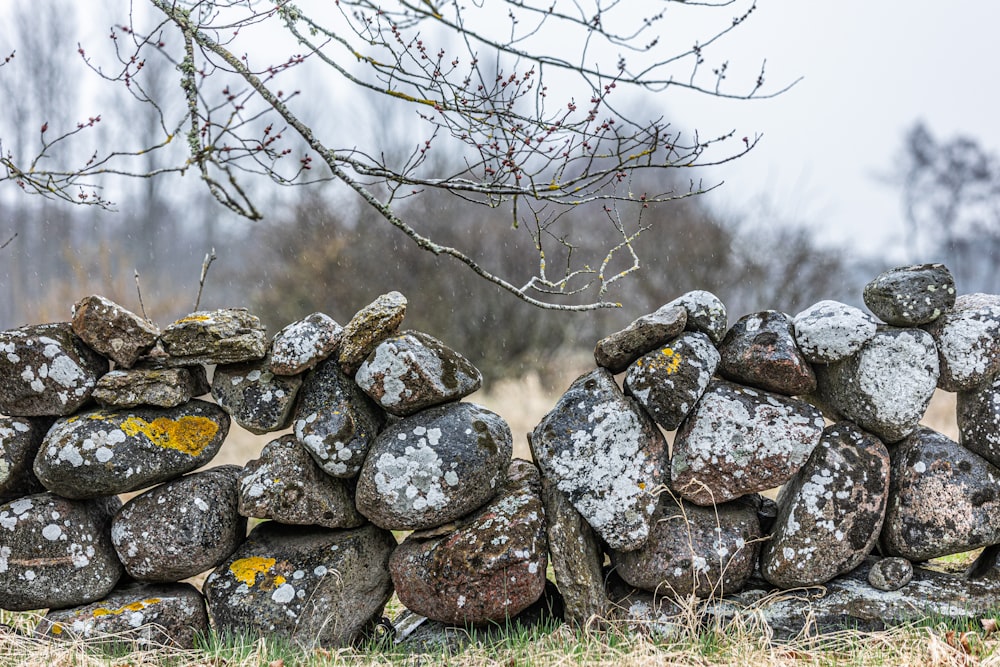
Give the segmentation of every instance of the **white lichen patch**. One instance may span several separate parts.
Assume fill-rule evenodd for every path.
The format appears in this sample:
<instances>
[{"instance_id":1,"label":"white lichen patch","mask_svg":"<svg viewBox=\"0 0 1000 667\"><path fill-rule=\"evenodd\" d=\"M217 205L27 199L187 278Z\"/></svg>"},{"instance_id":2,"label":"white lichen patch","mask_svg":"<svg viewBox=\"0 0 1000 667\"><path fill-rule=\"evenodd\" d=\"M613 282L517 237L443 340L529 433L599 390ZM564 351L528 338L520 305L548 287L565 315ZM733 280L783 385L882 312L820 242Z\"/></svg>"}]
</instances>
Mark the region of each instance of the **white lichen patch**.
<instances>
[{"instance_id":1,"label":"white lichen patch","mask_svg":"<svg viewBox=\"0 0 1000 667\"><path fill-rule=\"evenodd\" d=\"M377 459L374 480L377 492L399 511L404 512L412 510L442 509L449 503L450 497L444 488L447 483L444 478L443 461L429 443L431 439L430 434L424 427L416 427L412 434L418 438L414 445L407 445L402 455L397 457L386 451ZM440 437L440 429L432 429L437 437Z\"/></svg>"},{"instance_id":2,"label":"white lichen patch","mask_svg":"<svg viewBox=\"0 0 1000 667\"><path fill-rule=\"evenodd\" d=\"M954 313L946 315L940 327L934 330L935 338L942 361L942 373L955 387L969 389L986 382L1000 365L1000 301L993 304L985 303L979 307L966 310L957 310L965 300L960 296ZM987 295L967 295L973 297Z\"/></svg>"},{"instance_id":3,"label":"white lichen patch","mask_svg":"<svg viewBox=\"0 0 1000 667\"><path fill-rule=\"evenodd\" d=\"M876 336L862 349L858 356L855 396L872 412L871 416L874 420L888 425L890 429L905 435L915 427L924 413L936 388L939 372L938 357L931 336L921 330L911 329ZM874 425L861 414L850 414L850 410L845 408L846 416L858 419L861 426L874 429Z\"/></svg>"},{"instance_id":4,"label":"white lichen patch","mask_svg":"<svg viewBox=\"0 0 1000 667\"><path fill-rule=\"evenodd\" d=\"M831 363L847 357L860 350L862 346L876 334L877 324L874 319L859 309L837 301L823 300L797 314L793 320L793 331L796 344L807 360L819 363Z\"/></svg>"}]
</instances>

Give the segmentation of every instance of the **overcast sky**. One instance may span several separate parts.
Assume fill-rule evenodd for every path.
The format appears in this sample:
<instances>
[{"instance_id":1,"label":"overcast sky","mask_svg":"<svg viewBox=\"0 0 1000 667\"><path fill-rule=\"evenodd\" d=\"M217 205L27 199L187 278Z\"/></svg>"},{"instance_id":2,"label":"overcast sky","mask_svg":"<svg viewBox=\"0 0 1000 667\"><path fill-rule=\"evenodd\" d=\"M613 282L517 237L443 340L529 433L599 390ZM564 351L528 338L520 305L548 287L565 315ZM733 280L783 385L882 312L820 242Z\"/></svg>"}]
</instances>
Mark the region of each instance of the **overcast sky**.
<instances>
[{"instance_id":1,"label":"overcast sky","mask_svg":"<svg viewBox=\"0 0 1000 667\"><path fill-rule=\"evenodd\" d=\"M765 138L753 154L710 173L727 181L722 191L711 194L712 202L726 210L743 211L765 198L780 216L817 226L825 240L859 243L869 250L891 249L902 242L903 226L899 191L878 181L878 175L890 173L907 128L922 118L937 138L946 139L962 133L977 139L992 152L1000 152L1000 123L997 86L1000 82L1000 2L993 0L960 0L956 2L901 0L818 2L807 0L759 0L758 11L729 38L727 49L735 60L752 70L766 56L769 82L776 83L804 77L791 91L775 99L752 102L723 102L706 98L670 99L667 108L687 125L696 119L700 128L736 128L739 136L763 133Z\"/></svg>"}]
</instances>

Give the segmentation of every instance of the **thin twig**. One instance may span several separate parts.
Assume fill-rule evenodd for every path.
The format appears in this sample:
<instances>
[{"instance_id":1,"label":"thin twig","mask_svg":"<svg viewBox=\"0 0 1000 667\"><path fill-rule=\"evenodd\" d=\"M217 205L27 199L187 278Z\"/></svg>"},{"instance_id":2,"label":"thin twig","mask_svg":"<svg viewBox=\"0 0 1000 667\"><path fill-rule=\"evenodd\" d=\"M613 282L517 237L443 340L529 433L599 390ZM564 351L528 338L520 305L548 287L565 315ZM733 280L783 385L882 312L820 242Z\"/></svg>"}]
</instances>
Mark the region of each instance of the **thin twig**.
<instances>
[{"instance_id":1,"label":"thin twig","mask_svg":"<svg viewBox=\"0 0 1000 667\"><path fill-rule=\"evenodd\" d=\"M143 301L141 293L140 280L140 275L137 269L134 269L134 275L138 298L143 318L148 322L151 322L150 318L147 315L145 310Z\"/></svg>"},{"instance_id":2,"label":"thin twig","mask_svg":"<svg viewBox=\"0 0 1000 667\"><path fill-rule=\"evenodd\" d=\"M0 250L2 250L12 243L13 241L18 235L16 232L14 235L1 245L0 246Z\"/></svg>"},{"instance_id":3,"label":"thin twig","mask_svg":"<svg viewBox=\"0 0 1000 667\"><path fill-rule=\"evenodd\" d=\"M194 311L198 311L204 285L208 270L212 262L217 259L216 251L213 246L210 253L207 253L203 261L199 283L199 288L196 301L194 308Z\"/></svg>"}]
</instances>

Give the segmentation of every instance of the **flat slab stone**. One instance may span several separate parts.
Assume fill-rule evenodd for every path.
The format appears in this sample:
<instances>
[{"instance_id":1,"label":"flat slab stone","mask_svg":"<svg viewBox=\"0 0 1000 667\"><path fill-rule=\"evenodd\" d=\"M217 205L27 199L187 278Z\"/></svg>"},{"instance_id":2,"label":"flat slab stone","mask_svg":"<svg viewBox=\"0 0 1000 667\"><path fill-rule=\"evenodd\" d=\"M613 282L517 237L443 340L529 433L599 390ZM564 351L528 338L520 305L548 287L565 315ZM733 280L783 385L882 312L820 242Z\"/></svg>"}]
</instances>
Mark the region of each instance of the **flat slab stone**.
<instances>
[{"instance_id":1,"label":"flat slab stone","mask_svg":"<svg viewBox=\"0 0 1000 667\"><path fill-rule=\"evenodd\" d=\"M98 409L83 412L57 421L47 433L34 464L34 472L48 489L70 498L89 498L134 491L174 478L208 463L219 450L228 432L231 419L216 405L198 399L174 408L166 409L148 408L114 411Z\"/></svg>"},{"instance_id":2,"label":"flat slab stone","mask_svg":"<svg viewBox=\"0 0 1000 667\"><path fill-rule=\"evenodd\" d=\"M247 463L240 477L239 511L243 516L270 519L286 524L323 526L329 528L355 528L367 521L355 508L355 489L352 481L327 476L292 434L267 443L258 458Z\"/></svg>"},{"instance_id":3,"label":"flat slab stone","mask_svg":"<svg viewBox=\"0 0 1000 667\"><path fill-rule=\"evenodd\" d=\"M988 385L976 389L957 393L956 412L959 433L959 442L962 446L979 455L994 465L1000 467L1000 377Z\"/></svg>"},{"instance_id":4,"label":"flat slab stone","mask_svg":"<svg viewBox=\"0 0 1000 667\"><path fill-rule=\"evenodd\" d=\"M695 290L686 293L670 302L665 307L681 306L687 311L685 330L692 331L699 331L708 335L714 344L720 344L728 328L728 318L725 306L717 296L705 290Z\"/></svg>"},{"instance_id":5,"label":"flat slab stone","mask_svg":"<svg viewBox=\"0 0 1000 667\"><path fill-rule=\"evenodd\" d=\"M160 368L135 368L127 370L114 370L107 373L98 380L92 396L102 406L108 408L132 408L140 406L147 406L169 408L178 406L189 401L195 396L203 394L204 369L200 366L194 367Z\"/></svg>"},{"instance_id":6,"label":"flat slab stone","mask_svg":"<svg viewBox=\"0 0 1000 667\"><path fill-rule=\"evenodd\" d=\"M275 335L272 341L269 360L271 372L277 375L296 375L307 371L337 351L342 334L342 327L334 320L324 313L317 312L286 326Z\"/></svg>"},{"instance_id":7,"label":"flat slab stone","mask_svg":"<svg viewBox=\"0 0 1000 667\"><path fill-rule=\"evenodd\" d=\"M889 454L882 442L848 422L841 422L825 429L819 444L793 478L783 486L777 501L779 512L772 530L771 539L764 544L760 559L760 569L763 577L782 589L819 585L858 566L875 546L883 524L889 489Z\"/></svg>"},{"instance_id":8,"label":"flat slab stone","mask_svg":"<svg viewBox=\"0 0 1000 667\"><path fill-rule=\"evenodd\" d=\"M953 308L924 327L933 337L940 358L940 372L939 387L947 391L967 391L989 383L1000 374L1000 295L976 293L961 295L956 298Z\"/></svg>"},{"instance_id":9,"label":"flat slab stone","mask_svg":"<svg viewBox=\"0 0 1000 667\"><path fill-rule=\"evenodd\" d=\"M172 582L191 577L216 567L234 551L246 535L246 519L238 513L238 482L242 467L233 465L225 465L194 473L167 482L129 500L114 517L111 528L111 537L116 551L128 574L137 580L148 582Z\"/></svg>"},{"instance_id":10,"label":"flat slab stone","mask_svg":"<svg viewBox=\"0 0 1000 667\"><path fill-rule=\"evenodd\" d=\"M393 591L387 563L397 544L391 533L371 525L351 530L335 530L317 527L288 526L266 521L255 528L241 547L206 579L204 590L211 617L218 632L283 638L307 647L341 646L359 640L378 620Z\"/></svg>"},{"instance_id":11,"label":"flat slab stone","mask_svg":"<svg viewBox=\"0 0 1000 667\"><path fill-rule=\"evenodd\" d=\"M42 493L23 497L0 506L0 608L12 611L73 607L101 599L112 590L124 572L110 540L110 518L122 504L116 497L107 497L90 500L70 500L51 493Z\"/></svg>"},{"instance_id":12,"label":"flat slab stone","mask_svg":"<svg viewBox=\"0 0 1000 667\"><path fill-rule=\"evenodd\" d=\"M73 332L69 322L28 326L0 332L0 414L12 416L59 416L72 414L89 400L97 381L109 368L108 360L84 344Z\"/></svg>"},{"instance_id":13,"label":"flat slab stone","mask_svg":"<svg viewBox=\"0 0 1000 667\"><path fill-rule=\"evenodd\" d=\"M76 608L50 611L40 620L33 633L37 637L95 643L127 644L154 648L165 645L188 649L195 648L197 638L208 636L210 625L204 599L195 587L186 583L168 584L133 584L116 589L104 599Z\"/></svg>"},{"instance_id":14,"label":"flat slab stone","mask_svg":"<svg viewBox=\"0 0 1000 667\"><path fill-rule=\"evenodd\" d=\"M632 363L645 354L663 346L683 332L687 321L687 310L679 305L666 305L651 313L643 316L635 320L624 329L602 339L596 345L594 354L597 365L617 374L625 371Z\"/></svg>"},{"instance_id":15,"label":"flat slab stone","mask_svg":"<svg viewBox=\"0 0 1000 667\"><path fill-rule=\"evenodd\" d=\"M780 311L768 310L744 316L729 330L719 347L720 361L718 372L729 380L768 391L793 396L811 393L816 388L816 380L810 365L797 348L792 331L792 319Z\"/></svg>"},{"instance_id":16,"label":"flat slab stone","mask_svg":"<svg viewBox=\"0 0 1000 667\"><path fill-rule=\"evenodd\" d=\"M390 425L376 438L358 476L356 497L357 509L376 525L393 530L420 530L444 525L476 510L498 493L505 479L512 454L512 437L509 427L501 417L483 407L470 403L451 403L422 411Z\"/></svg>"},{"instance_id":17,"label":"flat slab stone","mask_svg":"<svg viewBox=\"0 0 1000 667\"><path fill-rule=\"evenodd\" d=\"M348 376L353 376L362 363L381 342L395 333L405 316L407 300L400 292L392 291L379 297L356 314L343 329L338 357L341 368Z\"/></svg>"},{"instance_id":18,"label":"flat slab stone","mask_svg":"<svg viewBox=\"0 0 1000 667\"><path fill-rule=\"evenodd\" d=\"M260 359L267 354L269 343L265 329L258 318L244 308L230 308L210 311L198 311L176 321L162 331L161 340L171 365L220 364L238 363Z\"/></svg>"},{"instance_id":19,"label":"flat slab stone","mask_svg":"<svg viewBox=\"0 0 1000 667\"><path fill-rule=\"evenodd\" d=\"M556 405L535 428L530 437L532 453L544 476L551 480L609 546L624 551L641 547L648 538L651 518L656 506L656 496L651 492L665 482L668 462L666 442L652 420L634 401L622 394L609 370L599 368L578 378L561 397Z\"/></svg>"},{"instance_id":20,"label":"flat slab stone","mask_svg":"<svg viewBox=\"0 0 1000 667\"><path fill-rule=\"evenodd\" d=\"M212 394L216 401L239 425L253 433L262 434L287 428L291 421L296 398L303 381L301 377L276 375L269 368L270 362L266 359L237 364L220 365L215 368L212 384Z\"/></svg>"},{"instance_id":21,"label":"flat slab stone","mask_svg":"<svg viewBox=\"0 0 1000 667\"><path fill-rule=\"evenodd\" d=\"M670 486L685 499L702 506L724 503L744 495L777 487L790 479L806 461L820 439L825 423L819 411L804 401L735 384L722 380L713 380L689 417L676 435L671 463Z\"/></svg>"},{"instance_id":22,"label":"flat slab stone","mask_svg":"<svg viewBox=\"0 0 1000 667\"><path fill-rule=\"evenodd\" d=\"M944 264L924 264L894 268L880 274L864 287L863 297L866 305L875 315L888 324L901 327L913 327L931 322L953 306L956 296L954 277Z\"/></svg>"},{"instance_id":23,"label":"flat slab stone","mask_svg":"<svg viewBox=\"0 0 1000 667\"><path fill-rule=\"evenodd\" d=\"M428 334L416 331L408 331L390 337L380 343L360 366L355 376L355 382L386 411L397 416L406 416L428 407L458 400L478 390L482 383L482 376L479 370L463 356Z\"/></svg>"},{"instance_id":24,"label":"flat slab stone","mask_svg":"<svg viewBox=\"0 0 1000 667\"><path fill-rule=\"evenodd\" d=\"M25 496L46 491L44 487L34 474L32 467L42 441L53 421L47 418L6 417L0 416L0 504Z\"/></svg>"},{"instance_id":25,"label":"flat slab stone","mask_svg":"<svg viewBox=\"0 0 1000 667\"><path fill-rule=\"evenodd\" d=\"M796 343L804 358L809 362L824 364L836 362L854 354L877 333L877 324L874 318L859 309L837 301L823 300L797 314L793 319L793 333Z\"/></svg>"},{"instance_id":26,"label":"flat slab stone","mask_svg":"<svg viewBox=\"0 0 1000 667\"><path fill-rule=\"evenodd\" d=\"M130 368L156 344L160 331L155 324L142 318L114 302L102 296L92 295L80 300L74 305L72 325L74 333L89 346L99 353L115 362L116 366Z\"/></svg>"}]
</instances>

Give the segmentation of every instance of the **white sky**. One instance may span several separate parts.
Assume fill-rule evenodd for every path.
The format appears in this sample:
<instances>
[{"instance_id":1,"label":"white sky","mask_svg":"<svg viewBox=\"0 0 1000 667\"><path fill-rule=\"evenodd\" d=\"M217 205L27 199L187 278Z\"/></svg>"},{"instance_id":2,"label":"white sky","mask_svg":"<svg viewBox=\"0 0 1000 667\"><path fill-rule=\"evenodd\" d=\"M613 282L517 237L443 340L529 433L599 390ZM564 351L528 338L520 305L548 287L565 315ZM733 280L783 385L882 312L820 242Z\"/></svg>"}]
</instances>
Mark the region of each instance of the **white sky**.
<instances>
[{"instance_id":1,"label":"white sky","mask_svg":"<svg viewBox=\"0 0 1000 667\"><path fill-rule=\"evenodd\" d=\"M733 59L753 71L766 56L769 82L790 81L800 75L805 78L789 92L772 100L730 103L706 98L670 101L669 113L687 123L696 118L699 128L737 129L737 136L764 133L763 143L749 155L710 173L727 182L722 191L711 194L713 204L737 214L765 199L780 218L812 224L826 241L845 242L878 254L901 244L903 229L899 190L878 182L878 175L890 172L901 147L904 133L917 119L923 119L938 140L964 134L973 137L992 152L1000 152L1000 120L997 87L1000 82L1000 2L989 0L934 2L926 0L848 0L834 3L809 0L759 0L758 11L727 39Z\"/></svg>"}]
</instances>

